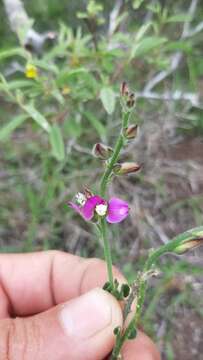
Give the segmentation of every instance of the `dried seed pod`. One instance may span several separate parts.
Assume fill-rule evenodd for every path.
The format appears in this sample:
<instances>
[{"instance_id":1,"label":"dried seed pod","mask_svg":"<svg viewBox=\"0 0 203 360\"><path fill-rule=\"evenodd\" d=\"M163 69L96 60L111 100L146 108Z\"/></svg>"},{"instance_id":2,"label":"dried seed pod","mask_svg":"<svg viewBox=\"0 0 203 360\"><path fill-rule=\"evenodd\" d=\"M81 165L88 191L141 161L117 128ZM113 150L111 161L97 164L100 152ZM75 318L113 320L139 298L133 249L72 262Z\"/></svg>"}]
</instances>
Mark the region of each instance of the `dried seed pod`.
<instances>
[{"instance_id":1,"label":"dried seed pod","mask_svg":"<svg viewBox=\"0 0 203 360\"><path fill-rule=\"evenodd\" d=\"M124 129L123 134L124 137L129 140L133 139L137 136L138 130L138 126L137 124L133 124Z\"/></svg>"},{"instance_id":2,"label":"dried seed pod","mask_svg":"<svg viewBox=\"0 0 203 360\"><path fill-rule=\"evenodd\" d=\"M189 239L185 241L184 241L174 249L174 252L178 254L184 254L186 252L190 250L192 250L201 245L203 245L203 235L202 233L202 237L200 237Z\"/></svg>"},{"instance_id":3,"label":"dried seed pod","mask_svg":"<svg viewBox=\"0 0 203 360\"><path fill-rule=\"evenodd\" d=\"M138 164L134 162L126 162L119 164L115 164L114 169L113 169L115 174L118 175L124 175L136 172L139 170L140 170L141 166Z\"/></svg>"}]
</instances>

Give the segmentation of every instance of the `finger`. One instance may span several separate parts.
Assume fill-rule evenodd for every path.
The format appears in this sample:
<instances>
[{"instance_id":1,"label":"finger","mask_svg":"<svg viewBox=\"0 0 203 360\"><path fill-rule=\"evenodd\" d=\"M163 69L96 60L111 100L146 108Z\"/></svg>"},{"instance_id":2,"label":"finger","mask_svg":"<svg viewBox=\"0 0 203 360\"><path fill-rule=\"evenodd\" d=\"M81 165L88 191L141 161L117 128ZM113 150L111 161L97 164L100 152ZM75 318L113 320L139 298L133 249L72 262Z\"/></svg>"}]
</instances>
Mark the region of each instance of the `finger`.
<instances>
[{"instance_id":1,"label":"finger","mask_svg":"<svg viewBox=\"0 0 203 360\"><path fill-rule=\"evenodd\" d=\"M97 288L77 298L71 300L63 305L59 305L43 313L31 317L12 319L5 319L0 321L0 359L19 360L23 359L26 360L43 360L47 359L52 360L102 360L111 350L114 344L113 328L122 325L122 315L120 307L115 298L105 291L99 288Z\"/></svg>"},{"instance_id":2,"label":"finger","mask_svg":"<svg viewBox=\"0 0 203 360\"><path fill-rule=\"evenodd\" d=\"M135 340L130 340L125 343L122 350L123 359L126 360L161 360L160 355L158 351L156 346L149 337L142 332L139 331Z\"/></svg>"},{"instance_id":3,"label":"finger","mask_svg":"<svg viewBox=\"0 0 203 360\"><path fill-rule=\"evenodd\" d=\"M22 316L35 314L39 312L47 310L53 306L78 296L97 286L102 287L107 278L106 264L102 261L97 259L91 259L87 260L66 253L55 251L49 251L27 254L22 254L0 255L0 293L2 292L0 299L0 318L7 317L8 314ZM118 270L114 269L115 277L124 282L124 279Z\"/></svg>"}]
</instances>

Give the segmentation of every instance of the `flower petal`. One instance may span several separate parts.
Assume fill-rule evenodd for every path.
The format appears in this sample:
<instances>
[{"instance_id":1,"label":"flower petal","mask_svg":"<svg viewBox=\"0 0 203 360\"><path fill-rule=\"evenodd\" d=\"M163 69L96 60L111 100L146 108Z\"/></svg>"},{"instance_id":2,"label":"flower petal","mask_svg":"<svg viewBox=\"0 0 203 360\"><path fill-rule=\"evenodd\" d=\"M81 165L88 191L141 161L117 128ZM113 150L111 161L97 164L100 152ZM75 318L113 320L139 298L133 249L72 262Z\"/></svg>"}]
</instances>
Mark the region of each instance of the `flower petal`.
<instances>
[{"instance_id":1,"label":"flower petal","mask_svg":"<svg viewBox=\"0 0 203 360\"><path fill-rule=\"evenodd\" d=\"M81 209L82 210L80 206L72 202L68 202L68 205L72 208L78 213L82 215L81 213Z\"/></svg>"},{"instance_id":2,"label":"flower petal","mask_svg":"<svg viewBox=\"0 0 203 360\"><path fill-rule=\"evenodd\" d=\"M96 195L87 199L86 203L85 204L81 209L81 213L85 220L91 220L94 215L94 213L96 205L103 204L105 204L105 200L100 197L101 196Z\"/></svg>"},{"instance_id":3,"label":"flower petal","mask_svg":"<svg viewBox=\"0 0 203 360\"><path fill-rule=\"evenodd\" d=\"M68 204L69 206L80 214L81 214L81 207L73 202L71 201L69 201Z\"/></svg>"},{"instance_id":4,"label":"flower petal","mask_svg":"<svg viewBox=\"0 0 203 360\"><path fill-rule=\"evenodd\" d=\"M129 211L129 206L127 202L118 198L111 198L109 202L108 203L108 214L106 218L106 220L110 223L118 223L125 219L128 215Z\"/></svg>"}]
</instances>

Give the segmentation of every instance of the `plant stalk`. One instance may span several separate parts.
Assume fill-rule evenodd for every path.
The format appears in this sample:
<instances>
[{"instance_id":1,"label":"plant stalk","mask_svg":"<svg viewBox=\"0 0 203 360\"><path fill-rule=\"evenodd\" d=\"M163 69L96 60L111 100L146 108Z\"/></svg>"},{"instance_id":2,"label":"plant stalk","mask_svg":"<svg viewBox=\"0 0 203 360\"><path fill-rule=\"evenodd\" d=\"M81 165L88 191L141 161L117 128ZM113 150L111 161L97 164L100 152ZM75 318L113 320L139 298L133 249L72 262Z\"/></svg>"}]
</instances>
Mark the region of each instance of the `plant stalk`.
<instances>
[{"instance_id":1,"label":"plant stalk","mask_svg":"<svg viewBox=\"0 0 203 360\"><path fill-rule=\"evenodd\" d=\"M113 167L117 161L121 150L124 144L125 140L123 136L123 131L128 125L130 115L131 111L125 111L127 112L123 112L122 123L122 128L119 136L115 145L114 151L112 156L108 164L101 180L100 189L100 193L101 197L104 197L106 192L106 187L107 189L108 182L113 170Z\"/></svg>"},{"instance_id":2,"label":"plant stalk","mask_svg":"<svg viewBox=\"0 0 203 360\"><path fill-rule=\"evenodd\" d=\"M177 236L164 245L159 248L151 253L148 258L144 266L143 271L143 275L147 274L147 273L161 256L167 253L176 253L176 249L181 245L189 241L196 239L202 239L203 230L203 226L198 227L185 232ZM138 287L138 296L136 309L133 317L126 329L124 333L118 340L116 344L110 359L113 360L117 360L124 342L128 338L128 334L131 332L132 328L136 327L139 321L143 306L147 287L147 279L143 278L139 276L137 277Z\"/></svg>"},{"instance_id":3,"label":"plant stalk","mask_svg":"<svg viewBox=\"0 0 203 360\"><path fill-rule=\"evenodd\" d=\"M114 164L117 162L120 152L124 144L125 140L123 136L123 129L125 129L128 125L128 123L131 111L125 111L123 112L122 121L122 126L120 134L115 145L114 151L112 156L108 164L101 180L100 187L100 195L101 197L105 197L106 191L110 176L111 176L113 169ZM112 268L112 262L110 245L108 240L107 239L107 231L106 222L105 218L101 218L100 224L100 228L101 236L103 241L104 249L104 256L107 264L108 278L109 281L113 290L114 284Z\"/></svg>"},{"instance_id":4,"label":"plant stalk","mask_svg":"<svg viewBox=\"0 0 203 360\"><path fill-rule=\"evenodd\" d=\"M104 249L104 254L105 260L107 265L108 279L111 285L111 286L113 290L114 284L112 267L112 262L110 245L108 240L107 239L107 229L106 222L105 218L101 218L100 223L100 230L103 243Z\"/></svg>"}]
</instances>

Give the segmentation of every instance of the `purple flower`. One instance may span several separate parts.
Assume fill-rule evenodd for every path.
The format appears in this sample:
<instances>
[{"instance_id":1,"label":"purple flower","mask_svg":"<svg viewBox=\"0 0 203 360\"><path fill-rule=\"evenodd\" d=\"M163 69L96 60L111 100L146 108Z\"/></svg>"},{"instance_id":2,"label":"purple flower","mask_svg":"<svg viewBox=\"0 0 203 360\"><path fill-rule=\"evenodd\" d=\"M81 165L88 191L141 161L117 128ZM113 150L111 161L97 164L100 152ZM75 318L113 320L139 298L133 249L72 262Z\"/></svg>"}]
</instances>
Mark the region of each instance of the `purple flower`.
<instances>
[{"instance_id":1,"label":"purple flower","mask_svg":"<svg viewBox=\"0 0 203 360\"><path fill-rule=\"evenodd\" d=\"M116 223L120 222L125 219L128 215L129 211L129 207L127 202L118 198L111 198L108 203L108 209L106 219L109 223Z\"/></svg>"},{"instance_id":2,"label":"purple flower","mask_svg":"<svg viewBox=\"0 0 203 360\"><path fill-rule=\"evenodd\" d=\"M78 193L76 196L76 203L70 202L69 201L69 205L77 212L87 221L91 220L95 215L103 217L105 215L107 222L112 223L118 223L125 219L128 215L129 211L129 207L127 202L122 200L118 198L111 198L108 202L99 196L98 195L94 195L87 197L82 193Z\"/></svg>"}]
</instances>

